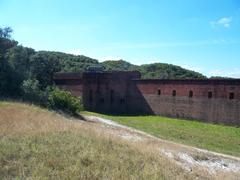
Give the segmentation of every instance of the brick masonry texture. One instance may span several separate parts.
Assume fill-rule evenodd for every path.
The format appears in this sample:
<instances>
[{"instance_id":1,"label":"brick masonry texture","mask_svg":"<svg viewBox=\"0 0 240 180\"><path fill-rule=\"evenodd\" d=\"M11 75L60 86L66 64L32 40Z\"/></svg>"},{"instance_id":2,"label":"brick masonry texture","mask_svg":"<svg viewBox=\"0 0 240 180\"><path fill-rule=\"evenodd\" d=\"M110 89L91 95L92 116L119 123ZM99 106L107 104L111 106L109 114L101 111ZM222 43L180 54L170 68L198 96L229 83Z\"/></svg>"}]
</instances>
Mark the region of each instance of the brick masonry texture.
<instances>
[{"instance_id":1,"label":"brick masonry texture","mask_svg":"<svg viewBox=\"0 0 240 180\"><path fill-rule=\"evenodd\" d=\"M90 111L121 114L152 114L178 118L191 119L209 122L220 123L240 126L240 79L198 79L172 80L150 79L140 79L141 77L140 73L136 71L130 72L87 72L81 73L59 73L55 75L54 79L57 86L62 89L70 91L73 95L82 97L85 108Z\"/></svg>"}]
</instances>

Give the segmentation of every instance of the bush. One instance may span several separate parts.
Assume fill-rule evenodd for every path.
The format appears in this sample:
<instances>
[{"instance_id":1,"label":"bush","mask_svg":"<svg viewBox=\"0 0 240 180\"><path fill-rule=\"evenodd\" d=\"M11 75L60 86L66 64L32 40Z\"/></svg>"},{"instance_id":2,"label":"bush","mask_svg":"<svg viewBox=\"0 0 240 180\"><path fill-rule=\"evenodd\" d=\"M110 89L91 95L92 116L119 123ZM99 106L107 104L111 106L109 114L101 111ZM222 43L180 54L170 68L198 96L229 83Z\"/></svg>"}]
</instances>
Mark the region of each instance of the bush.
<instances>
[{"instance_id":1,"label":"bush","mask_svg":"<svg viewBox=\"0 0 240 180\"><path fill-rule=\"evenodd\" d=\"M70 92L64 91L52 86L48 86L48 87L42 90L40 89L40 85L38 80L34 79L29 79L24 81L22 87L23 95L23 99L34 104L40 105L55 110L61 110L67 113L75 115L81 110L83 109L83 106L80 98L73 96Z\"/></svg>"},{"instance_id":2,"label":"bush","mask_svg":"<svg viewBox=\"0 0 240 180\"><path fill-rule=\"evenodd\" d=\"M81 99L74 96L69 92L61 90L57 88L54 88L52 92L50 94L49 99L48 97L49 108L57 110L61 110L68 113L73 114L77 114L81 109L82 111L83 107Z\"/></svg>"},{"instance_id":3,"label":"bush","mask_svg":"<svg viewBox=\"0 0 240 180\"><path fill-rule=\"evenodd\" d=\"M23 99L26 101L36 104L44 106L47 106L48 102L48 96L50 89L48 88L44 91L41 90L39 86L40 86L38 80L34 79L29 79L24 81L23 82L22 87L23 95Z\"/></svg>"}]
</instances>

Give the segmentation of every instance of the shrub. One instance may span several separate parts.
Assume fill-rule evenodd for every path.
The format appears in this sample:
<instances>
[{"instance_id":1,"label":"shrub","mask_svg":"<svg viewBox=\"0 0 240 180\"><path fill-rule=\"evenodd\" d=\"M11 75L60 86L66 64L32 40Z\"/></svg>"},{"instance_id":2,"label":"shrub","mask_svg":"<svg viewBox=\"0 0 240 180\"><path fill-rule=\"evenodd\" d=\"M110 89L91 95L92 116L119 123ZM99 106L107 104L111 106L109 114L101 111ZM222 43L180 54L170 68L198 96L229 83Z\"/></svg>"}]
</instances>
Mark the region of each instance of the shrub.
<instances>
[{"instance_id":1,"label":"shrub","mask_svg":"<svg viewBox=\"0 0 240 180\"><path fill-rule=\"evenodd\" d=\"M52 109L57 110L61 110L67 113L75 115L81 110L83 109L83 106L80 98L73 96L70 92L64 91L52 86L48 86L48 87L42 90L40 89L40 85L38 80L34 79L29 79L24 81L22 86L23 94L23 99L26 101Z\"/></svg>"},{"instance_id":2,"label":"shrub","mask_svg":"<svg viewBox=\"0 0 240 180\"><path fill-rule=\"evenodd\" d=\"M49 91L51 91L47 87L45 91L43 91L39 88L39 84L38 80L34 79L29 79L24 81L23 82L22 87L23 95L23 99L26 101L36 104L44 106L48 105L47 104Z\"/></svg>"},{"instance_id":3,"label":"shrub","mask_svg":"<svg viewBox=\"0 0 240 180\"><path fill-rule=\"evenodd\" d=\"M81 110L83 109L82 103L81 99L74 96L69 92L61 90L57 88L54 88L52 92L50 94L48 99L49 107L50 108L57 110L61 110L68 113L72 114L76 114Z\"/></svg>"}]
</instances>

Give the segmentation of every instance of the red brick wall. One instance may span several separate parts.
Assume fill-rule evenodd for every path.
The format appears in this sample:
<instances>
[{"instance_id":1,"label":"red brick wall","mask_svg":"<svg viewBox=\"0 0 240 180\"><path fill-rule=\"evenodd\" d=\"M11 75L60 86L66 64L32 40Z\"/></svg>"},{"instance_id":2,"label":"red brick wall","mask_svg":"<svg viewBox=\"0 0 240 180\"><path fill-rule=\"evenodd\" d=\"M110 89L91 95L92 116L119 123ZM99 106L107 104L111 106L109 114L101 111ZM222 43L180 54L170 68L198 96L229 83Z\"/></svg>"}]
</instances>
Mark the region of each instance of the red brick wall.
<instances>
[{"instance_id":1,"label":"red brick wall","mask_svg":"<svg viewBox=\"0 0 240 180\"><path fill-rule=\"evenodd\" d=\"M74 96L78 97L82 97L82 94L83 88L82 84L77 84L79 85L58 85L59 88L65 90L70 91Z\"/></svg>"},{"instance_id":2,"label":"red brick wall","mask_svg":"<svg viewBox=\"0 0 240 180\"><path fill-rule=\"evenodd\" d=\"M136 81L136 84L139 90L144 94L157 94L157 91L160 90L162 95L171 96L173 90L176 90L177 96L188 96L190 90L193 91L193 96L196 97L200 98L204 98L208 96L208 92L211 91L213 95L213 98L223 98L228 99L229 97L229 93L234 93L234 99L240 99L240 84L231 84L231 82L225 83L218 83L217 81L214 83L202 83L198 81L190 83L187 83L183 81L181 81L177 83L171 82L171 81L163 83L162 81L155 81L151 82L145 81Z\"/></svg>"},{"instance_id":3,"label":"red brick wall","mask_svg":"<svg viewBox=\"0 0 240 180\"><path fill-rule=\"evenodd\" d=\"M80 97L82 96L83 87L82 74L80 73L59 73L55 75L54 80L56 85L61 89L69 91L75 96Z\"/></svg>"},{"instance_id":4,"label":"red brick wall","mask_svg":"<svg viewBox=\"0 0 240 180\"><path fill-rule=\"evenodd\" d=\"M131 99L137 104L143 97L147 103L154 114L175 117L179 118L196 119L209 122L215 122L219 123L240 125L240 84L229 81L225 82L217 81L204 83L200 81L193 82L183 81L179 82L165 81L136 81L136 86L138 90L142 96L135 97L135 100ZM213 95L211 99L208 98L208 91L212 91ZM229 99L229 93L234 93L234 99ZM191 99L189 96L189 90L193 91L193 96ZM176 95L174 98L172 95L172 90L176 90ZM158 95L158 90L161 90L161 95ZM142 112L144 109L142 106ZM133 101L132 105L135 103Z\"/></svg>"},{"instance_id":5,"label":"red brick wall","mask_svg":"<svg viewBox=\"0 0 240 180\"><path fill-rule=\"evenodd\" d=\"M140 74L137 72L104 72L98 73L91 72L81 74L77 73L63 74L58 74L54 79L57 86L63 89L68 90L75 96L82 96L84 105L87 110L93 111L115 113L122 113L153 114L188 119L196 119L208 122L214 122L235 125L240 125L240 80L223 80L144 80L140 80ZM234 92L234 99L229 99L229 94ZM211 90L212 94L212 98L208 99L208 94ZM193 91L193 97L189 97L189 91ZM173 90L176 90L176 96L172 97ZM161 95L158 95L158 90L161 90ZM92 92L92 98L90 101L90 92ZM110 92L114 92L112 98Z\"/></svg>"}]
</instances>

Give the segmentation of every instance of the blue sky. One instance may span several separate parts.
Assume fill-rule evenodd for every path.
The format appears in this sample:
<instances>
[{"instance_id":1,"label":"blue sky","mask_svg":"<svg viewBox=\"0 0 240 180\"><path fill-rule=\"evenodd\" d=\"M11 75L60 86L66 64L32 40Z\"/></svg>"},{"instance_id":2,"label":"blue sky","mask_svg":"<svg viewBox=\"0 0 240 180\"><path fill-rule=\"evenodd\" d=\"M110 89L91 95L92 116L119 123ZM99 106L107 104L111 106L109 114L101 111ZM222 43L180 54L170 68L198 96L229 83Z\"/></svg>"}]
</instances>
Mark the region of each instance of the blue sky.
<instances>
[{"instance_id":1,"label":"blue sky","mask_svg":"<svg viewBox=\"0 0 240 180\"><path fill-rule=\"evenodd\" d=\"M0 27L10 26L14 29L13 38L23 45L38 50L51 50L84 55L99 59L101 61L108 59L123 59L135 64L144 64L156 62L171 63L200 72L208 76L223 76L236 77L240 78L240 0L121 0L117 1L111 0L0 0Z\"/></svg>"}]
</instances>

